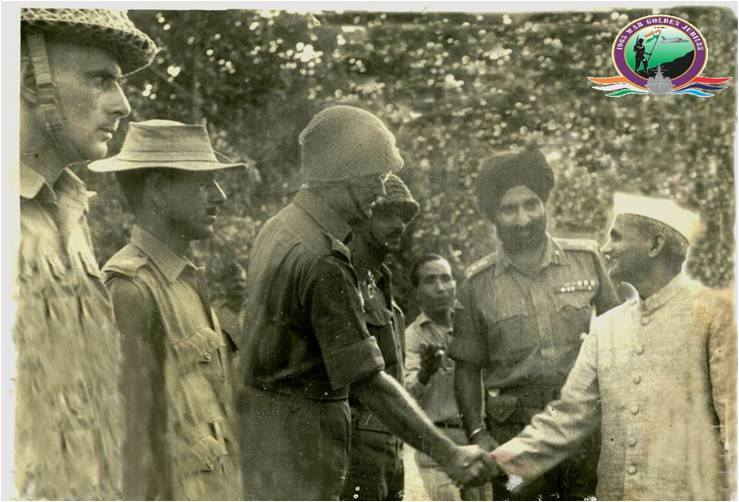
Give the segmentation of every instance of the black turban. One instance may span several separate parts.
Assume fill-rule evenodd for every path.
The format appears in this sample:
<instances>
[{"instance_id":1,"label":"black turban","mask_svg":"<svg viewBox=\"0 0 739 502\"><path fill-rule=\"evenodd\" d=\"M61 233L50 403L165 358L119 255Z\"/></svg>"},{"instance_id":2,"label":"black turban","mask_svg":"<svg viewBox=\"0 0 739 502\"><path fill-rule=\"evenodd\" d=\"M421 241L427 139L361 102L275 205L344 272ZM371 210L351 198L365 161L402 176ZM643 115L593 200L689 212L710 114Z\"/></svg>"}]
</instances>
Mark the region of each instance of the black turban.
<instances>
[{"instance_id":1,"label":"black turban","mask_svg":"<svg viewBox=\"0 0 739 502\"><path fill-rule=\"evenodd\" d=\"M476 183L475 193L478 207L487 218L493 219L502 198L509 189L523 184L536 194L545 203L554 184L554 174L546 159L539 149L534 146L530 146L518 152L504 154L493 157L485 162Z\"/></svg>"}]
</instances>

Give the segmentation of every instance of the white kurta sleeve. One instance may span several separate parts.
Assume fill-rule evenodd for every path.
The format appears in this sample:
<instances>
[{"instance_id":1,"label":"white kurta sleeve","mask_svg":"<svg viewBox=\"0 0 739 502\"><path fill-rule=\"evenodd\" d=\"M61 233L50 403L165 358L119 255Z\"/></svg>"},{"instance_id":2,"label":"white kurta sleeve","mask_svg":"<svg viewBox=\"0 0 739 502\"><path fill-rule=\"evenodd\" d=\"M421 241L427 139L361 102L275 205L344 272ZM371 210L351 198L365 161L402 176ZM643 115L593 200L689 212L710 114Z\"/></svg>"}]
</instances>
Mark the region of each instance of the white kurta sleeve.
<instances>
[{"instance_id":1,"label":"white kurta sleeve","mask_svg":"<svg viewBox=\"0 0 739 502\"><path fill-rule=\"evenodd\" d=\"M512 488L519 482L518 477L525 482L540 476L566 458L578 445L579 441L585 438L598 426L600 419L600 402L597 369L597 337L595 333L586 336L576 362L561 392L560 399L549 403L544 411L533 417L530 424L516 437L502 445L492 452L504 472L510 476Z\"/></svg>"},{"instance_id":2,"label":"white kurta sleeve","mask_svg":"<svg viewBox=\"0 0 739 502\"><path fill-rule=\"evenodd\" d=\"M724 468L726 472L726 482L730 500L735 500L737 494L736 449L736 399L737 359L736 328L733 305L728 301L721 301L710 327L709 340L709 363L713 405L719 421L722 444L724 452Z\"/></svg>"}]
</instances>

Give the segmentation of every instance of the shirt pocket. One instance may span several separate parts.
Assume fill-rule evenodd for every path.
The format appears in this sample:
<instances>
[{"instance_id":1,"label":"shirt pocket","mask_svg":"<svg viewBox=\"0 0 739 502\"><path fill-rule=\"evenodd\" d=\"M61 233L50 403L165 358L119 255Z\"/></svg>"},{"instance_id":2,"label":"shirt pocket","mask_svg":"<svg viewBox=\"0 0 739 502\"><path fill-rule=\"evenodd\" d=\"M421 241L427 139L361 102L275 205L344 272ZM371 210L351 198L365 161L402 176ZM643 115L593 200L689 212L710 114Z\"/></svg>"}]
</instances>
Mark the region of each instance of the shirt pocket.
<instances>
[{"instance_id":1,"label":"shirt pocket","mask_svg":"<svg viewBox=\"0 0 739 502\"><path fill-rule=\"evenodd\" d=\"M224 439L209 434L199 438L186 449L183 461L184 474L191 475L199 473L213 472L220 468L222 458L228 455Z\"/></svg>"},{"instance_id":2,"label":"shirt pocket","mask_svg":"<svg viewBox=\"0 0 739 502\"><path fill-rule=\"evenodd\" d=\"M207 373L215 373L222 378L225 370L224 358L225 342L223 336L218 333L209 327L202 327L193 334L183 339L177 341L173 346L173 350L178 366L182 372L186 373L197 370L205 371Z\"/></svg>"},{"instance_id":3,"label":"shirt pocket","mask_svg":"<svg viewBox=\"0 0 739 502\"><path fill-rule=\"evenodd\" d=\"M491 349L491 362L495 365L500 365L504 367L513 367L520 363L530 351L534 349L539 343L537 330L532 328L531 319L525 302L516 302L511 299L497 306L497 315L493 323L493 328L491 332L492 339L488 340L488 345Z\"/></svg>"},{"instance_id":4,"label":"shirt pocket","mask_svg":"<svg viewBox=\"0 0 739 502\"><path fill-rule=\"evenodd\" d=\"M180 443L180 448L176 449L179 453L174 460L175 470L174 484L181 487L181 498L192 499L204 499L211 495L216 499L224 498L229 499L227 496L232 479L236 476L225 438L223 437L218 421L204 423L188 431L182 438L177 438Z\"/></svg>"},{"instance_id":5,"label":"shirt pocket","mask_svg":"<svg viewBox=\"0 0 739 502\"><path fill-rule=\"evenodd\" d=\"M575 342L580 343L582 334L589 332L589 326L592 313L592 303L594 296L594 291L573 291L565 292L555 291L555 304L557 311L557 320L560 324L559 329L554 330L554 334L560 343L570 344Z\"/></svg>"},{"instance_id":6,"label":"shirt pocket","mask_svg":"<svg viewBox=\"0 0 739 502\"><path fill-rule=\"evenodd\" d=\"M494 420L498 423L505 423L513 414L516 410L518 405L518 400L515 396L509 395L493 395L487 394L485 404L486 414L488 418Z\"/></svg>"},{"instance_id":7,"label":"shirt pocket","mask_svg":"<svg viewBox=\"0 0 739 502\"><path fill-rule=\"evenodd\" d=\"M398 349L394 335L394 323L391 311L378 309L365 312L365 320L369 333L376 339L384 360L386 368L393 364L398 363Z\"/></svg>"}]
</instances>

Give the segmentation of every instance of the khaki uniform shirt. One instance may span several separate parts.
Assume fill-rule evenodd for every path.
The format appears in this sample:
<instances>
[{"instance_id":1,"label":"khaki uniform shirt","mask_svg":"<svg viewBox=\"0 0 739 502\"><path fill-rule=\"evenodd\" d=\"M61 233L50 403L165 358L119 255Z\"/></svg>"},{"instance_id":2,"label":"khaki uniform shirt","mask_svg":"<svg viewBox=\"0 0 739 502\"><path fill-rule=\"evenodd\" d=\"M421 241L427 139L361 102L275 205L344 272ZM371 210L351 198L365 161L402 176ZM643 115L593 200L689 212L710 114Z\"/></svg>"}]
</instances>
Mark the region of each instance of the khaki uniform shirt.
<instances>
[{"instance_id":1,"label":"khaki uniform shirt","mask_svg":"<svg viewBox=\"0 0 739 502\"><path fill-rule=\"evenodd\" d=\"M518 270L502 249L471 266L460 292L462 307L455 320L455 335L450 347L450 355L454 358L482 366L485 371L485 386L490 392L488 403L488 417L502 423L509 422L523 425L548 402L555 397L575 362L584 334L588 332L593 310L602 313L618 304L619 298L607 274L595 242L583 240L548 238L539 270L529 275Z\"/></svg>"},{"instance_id":2,"label":"khaki uniform shirt","mask_svg":"<svg viewBox=\"0 0 739 502\"><path fill-rule=\"evenodd\" d=\"M347 399L350 384L383 370L384 363L378 342L367 330L357 276L351 262L351 254L347 244L352 232L345 220L317 195L304 190L286 207L266 223L255 240L249 259L248 328L241 360L244 389L241 399L242 468L245 498L259 500L338 499L346 476L350 438L350 412Z\"/></svg>"},{"instance_id":3,"label":"khaki uniform shirt","mask_svg":"<svg viewBox=\"0 0 739 502\"><path fill-rule=\"evenodd\" d=\"M249 283L247 314L250 319L243 358L246 384L264 389L316 399L342 399L347 397L349 384L384 369L383 359L376 339L368 334L356 273L351 263L351 253L346 244L352 233L348 224L323 201L311 192L299 192L293 202L266 223L256 239L250 256Z\"/></svg>"},{"instance_id":4,"label":"khaki uniform shirt","mask_svg":"<svg viewBox=\"0 0 739 502\"><path fill-rule=\"evenodd\" d=\"M23 164L20 171L20 250L18 260L17 318L14 333L17 356L15 443L15 480L20 496L37 499L113 499L119 497L120 473L118 446L120 431L117 389L119 346L108 295L103 285L93 252L86 218L90 194L83 182L68 169L64 169L53 186L48 186L42 176Z\"/></svg>"},{"instance_id":5,"label":"khaki uniform shirt","mask_svg":"<svg viewBox=\"0 0 739 502\"><path fill-rule=\"evenodd\" d=\"M415 398L432 421L450 423L459 422L459 412L454 395L454 361L447 354L452 338L453 328L438 324L422 312L408 327L406 331L406 387L411 394ZM441 346L445 352L441 366L431 377L425 386L418 379L418 374L421 368L421 357L425 348L430 345Z\"/></svg>"},{"instance_id":6,"label":"khaki uniform shirt","mask_svg":"<svg viewBox=\"0 0 739 502\"><path fill-rule=\"evenodd\" d=\"M731 302L717 292L679 275L657 293L643 301L631 300L596 319L592 333L586 338L576 364L562 391L561 399L552 403L518 436L493 452L506 472L527 479L538 476L566 457L583 437L600 425L602 441L598 475L597 499L605 500L710 500L736 498L736 330Z\"/></svg>"},{"instance_id":7,"label":"khaki uniform shirt","mask_svg":"<svg viewBox=\"0 0 739 502\"><path fill-rule=\"evenodd\" d=\"M123 446L124 470L124 499L226 500L237 499L241 496L238 466L238 441L232 389L231 348L211 309L202 271L174 253L155 237L136 225L132 231L130 243L113 256L104 267L123 341L122 383L125 411L125 436Z\"/></svg>"}]
</instances>

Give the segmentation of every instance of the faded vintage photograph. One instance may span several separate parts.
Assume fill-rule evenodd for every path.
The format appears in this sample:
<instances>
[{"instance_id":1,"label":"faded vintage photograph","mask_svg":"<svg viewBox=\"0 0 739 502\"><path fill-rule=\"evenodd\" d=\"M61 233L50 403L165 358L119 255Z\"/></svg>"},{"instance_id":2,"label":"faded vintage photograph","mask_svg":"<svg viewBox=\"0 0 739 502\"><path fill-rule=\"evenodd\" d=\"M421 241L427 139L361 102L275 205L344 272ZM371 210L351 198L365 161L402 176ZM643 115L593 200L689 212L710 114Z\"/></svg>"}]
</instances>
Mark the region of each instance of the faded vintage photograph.
<instances>
[{"instance_id":1,"label":"faded vintage photograph","mask_svg":"<svg viewBox=\"0 0 739 502\"><path fill-rule=\"evenodd\" d=\"M413 4L241 5L160 10L141 2L132 10L97 4L3 7L19 27L19 52L3 51L3 69L19 66L19 128L4 128L4 136L19 134L20 157L5 165L15 173L19 222L4 224L3 237L17 236L18 252L3 277L13 284L11 332L3 335L3 350L15 355L15 367L3 372L3 391L13 402L2 418L13 422L10 479L2 498L147 500L736 500L735 146L736 142L737 11L730 3L690 5L660 2L621 8L599 3L549 4Z\"/></svg>"}]
</instances>

